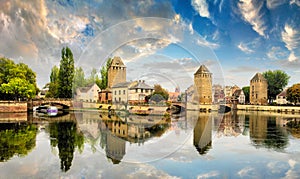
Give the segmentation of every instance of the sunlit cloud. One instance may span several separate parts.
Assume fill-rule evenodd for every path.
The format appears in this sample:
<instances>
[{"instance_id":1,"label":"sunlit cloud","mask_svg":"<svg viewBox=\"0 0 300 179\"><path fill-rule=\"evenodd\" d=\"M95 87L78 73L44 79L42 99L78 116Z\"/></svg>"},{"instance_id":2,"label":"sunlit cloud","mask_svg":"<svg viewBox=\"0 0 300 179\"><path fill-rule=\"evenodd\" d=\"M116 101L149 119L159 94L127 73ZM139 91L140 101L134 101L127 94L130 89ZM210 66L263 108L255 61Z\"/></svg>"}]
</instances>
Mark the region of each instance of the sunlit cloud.
<instances>
[{"instance_id":1,"label":"sunlit cloud","mask_svg":"<svg viewBox=\"0 0 300 179\"><path fill-rule=\"evenodd\" d=\"M210 14L208 9L208 5L206 1L207 0L192 0L192 5L194 9L198 12L201 17L205 17L210 18Z\"/></svg>"},{"instance_id":2,"label":"sunlit cloud","mask_svg":"<svg viewBox=\"0 0 300 179\"><path fill-rule=\"evenodd\" d=\"M241 14L244 20L250 24L251 24L252 27L254 31L255 31L260 35L266 37L267 37L266 31L267 29L267 27L266 23L263 18L264 17L264 13L262 12L262 8L264 4L264 2L262 1L254 1L256 2L249 0L240 0L238 6Z\"/></svg>"},{"instance_id":3,"label":"sunlit cloud","mask_svg":"<svg viewBox=\"0 0 300 179\"><path fill-rule=\"evenodd\" d=\"M254 53L254 50L250 49L247 45L241 42L237 47L242 51L248 54Z\"/></svg>"},{"instance_id":4,"label":"sunlit cloud","mask_svg":"<svg viewBox=\"0 0 300 179\"><path fill-rule=\"evenodd\" d=\"M299 52L300 46L300 31L297 30L290 25L289 24L285 24L284 29L281 33L282 39L282 40L285 44L285 46L290 52L290 54L288 58L288 62L289 60L290 62L298 60L298 58L295 53L296 51Z\"/></svg>"},{"instance_id":5,"label":"sunlit cloud","mask_svg":"<svg viewBox=\"0 0 300 179\"><path fill-rule=\"evenodd\" d=\"M270 9L274 9L281 5L282 5L288 1L286 0L267 0L267 7Z\"/></svg>"}]
</instances>

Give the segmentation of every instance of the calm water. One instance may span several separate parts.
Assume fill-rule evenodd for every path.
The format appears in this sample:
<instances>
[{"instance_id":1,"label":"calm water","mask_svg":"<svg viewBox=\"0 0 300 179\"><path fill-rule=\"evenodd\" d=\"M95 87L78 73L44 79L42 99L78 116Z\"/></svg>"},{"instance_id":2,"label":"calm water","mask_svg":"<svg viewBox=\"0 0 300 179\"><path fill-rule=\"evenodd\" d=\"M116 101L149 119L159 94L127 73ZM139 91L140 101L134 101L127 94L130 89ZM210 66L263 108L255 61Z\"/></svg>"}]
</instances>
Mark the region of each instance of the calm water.
<instances>
[{"instance_id":1,"label":"calm water","mask_svg":"<svg viewBox=\"0 0 300 179\"><path fill-rule=\"evenodd\" d=\"M0 178L208 178L300 178L300 132L286 127L286 122L300 120L300 115L276 114L261 112L244 113L246 112L228 113L224 116L216 113L205 113L189 112L185 115L169 118L161 116L152 117L134 116L123 117L119 116L110 116L96 112L77 112L53 118L49 122L42 117L24 114L0 114Z\"/></svg>"}]
</instances>

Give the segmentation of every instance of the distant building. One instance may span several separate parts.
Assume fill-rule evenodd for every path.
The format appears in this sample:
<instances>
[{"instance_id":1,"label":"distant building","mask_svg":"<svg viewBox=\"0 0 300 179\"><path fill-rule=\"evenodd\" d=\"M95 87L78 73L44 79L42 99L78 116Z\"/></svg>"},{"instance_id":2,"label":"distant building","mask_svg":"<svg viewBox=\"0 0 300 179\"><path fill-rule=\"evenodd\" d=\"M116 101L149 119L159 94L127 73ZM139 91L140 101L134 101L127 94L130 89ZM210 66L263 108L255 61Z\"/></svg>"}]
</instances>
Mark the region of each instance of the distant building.
<instances>
[{"instance_id":1,"label":"distant building","mask_svg":"<svg viewBox=\"0 0 300 179\"><path fill-rule=\"evenodd\" d=\"M205 65L201 65L194 75L195 97L199 103L200 104L212 104L212 75Z\"/></svg>"},{"instance_id":2,"label":"distant building","mask_svg":"<svg viewBox=\"0 0 300 179\"><path fill-rule=\"evenodd\" d=\"M41 89L39 93L38 92L38 97L41 98L45 98L46 97L46 93L50 90L49 89L48 87Z\"/></svg>"},{"instance_id":3,"label":"distant building","mask_svg":"<svg viewBox=\"0 0 300 179\"><path fill-rule=\"evenodd\" d=\"M284 90L276 96L276 103L278 104L282 104L280 105L284 104L287 104L288 102L286 98L287 94L287 89Z\"/></svg>"},{"instance_id":4,"label":"distant building","mask_svg":"<svg viewBox=\"0 0 300 179\"><path fill-rule=\"evenodd\" d=\"M141 103L146 102L146 97L154 92L154 88L145 83L145 81L143 80L139 80L139 81L134 83L129 87L128 96L128 101L131 103Z\"/></svg>"},{"instance_id":5,"label":"distant building","mask_svg":"<svg viewBox=\"0 0 300 179\"><path fill-rule=\"evenodd\" d=\"M224 101L225 95L224 91L221 85L213 85L212 91L213 97L213 102L215 103L219 103Z\"/></svg>"},{"instance_id":6,"label":"distant building","mask_svg":"<svg viewBox=\"0 0 300 179\"><path fill-rule=\"evenodd\" d=\"M91 102L97 102L99 98L98 92L99 94L100 90L100 89L96 83L93 84L86 87L81 87L76 89L76 92L74 97L76 101Z\"/></svg>"},{"instance_id":7,"label":"distant building","mask_svg":"<svg viewBox=\"0 0 300 179\"><path fill-rule=\"evenodd\" d=\"M114 57L111 62L111 64L108 70L108 86L107 88L109 89L116 84L126 82L126 67L120 57Z\"/></svg>"},{"instance_id":8,"label":"distant building","mask_svg":"<svg viewBox=\"0 0 300 179\"><path fill-rule=\"evenodd\" d=\"M239 89L235 90L235 91L232 96L233 98L233 99L237 100L239 104L245 104L245 96L243 90Z\"/></svg>"},{"instance_id":9,"label":"distant building","mask_svg":"<svg viewBox=\"0 0 300 179\"><path fill-rule=\"evenodd\" d=\"M256 73L254 77L250 80L250 103L252 104L265 105L268 103L267 98L267 90L268 86L267 81L263 76L261 73Z\"/></svg>"},{"instance_id":10,"label":"distant building","mask_svg":"<svg viewBox=\"0 0 300 179\"><path fill-rule=\"evenodd\" d=\"M169 94L168 101L173 102L177 102L180 95L180 91L178 87L175 89L175 92L169 92L167 93Z\"/></svg>"}]
</instances>

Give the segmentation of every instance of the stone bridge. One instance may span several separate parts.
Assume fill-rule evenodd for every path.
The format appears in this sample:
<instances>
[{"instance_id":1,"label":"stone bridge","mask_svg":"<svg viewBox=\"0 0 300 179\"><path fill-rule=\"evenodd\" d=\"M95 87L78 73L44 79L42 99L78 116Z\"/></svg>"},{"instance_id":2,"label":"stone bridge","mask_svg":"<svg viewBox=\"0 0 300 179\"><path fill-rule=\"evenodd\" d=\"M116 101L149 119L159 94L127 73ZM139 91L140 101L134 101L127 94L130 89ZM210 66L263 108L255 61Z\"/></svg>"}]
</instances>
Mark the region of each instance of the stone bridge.
<instances>
[{"instance_id":1,"label":"stone bridge","mask_svg":"<svg viewBox=\"0 0 300 179\"><path fill-rule=\"evenodd\" d=\"M182 102L172 102L171 106L171 110L172 110L174 114L182 112L186 110L186 103Z\"/></svg>"},{"instance_id":2,"label":"stone bridge","mask_svg":"<svg viewBox=\"0 0 300 179\"><path fill-rule=\"evenodd\" d=\"M72 99L57 99L53 98L53 99L34 100L28 101L27 103L27 107L28 111L33 111L33 107L38 106L45 105L49 105L56 106L60 109L73 109L73 103Z\"/></svg>"}]
</instances>

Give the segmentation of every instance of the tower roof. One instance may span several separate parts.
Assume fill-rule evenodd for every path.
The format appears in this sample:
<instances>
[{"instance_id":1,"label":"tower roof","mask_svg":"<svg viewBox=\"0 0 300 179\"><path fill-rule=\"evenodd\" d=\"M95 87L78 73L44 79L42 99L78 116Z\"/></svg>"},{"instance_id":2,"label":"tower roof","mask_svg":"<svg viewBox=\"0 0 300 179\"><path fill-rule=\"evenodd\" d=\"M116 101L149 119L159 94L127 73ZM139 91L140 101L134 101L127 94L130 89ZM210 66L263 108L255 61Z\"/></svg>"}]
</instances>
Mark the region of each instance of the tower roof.
<instances>
[{"instance_id":1,"label":"tower roof","mask_svg":"<svg viewBox=\"0 0 300 179\"><path fill-rule=\"evenodd\" d=\"M195 74L201 74L206 73L210 73L210 72L206 66L205 65L201 65L198 70L197 70Z\"/></svg>"},{"instance_id":2,"label":"tower roof","mask_svg":"<svg viewBox=\"0 0 300 179\"><path fill-rule=\"evenodd\" d=\"M119 57L114 57L111 62L111 66L124 66L125 68L125 66L121 58Z\"/></svg>"},{"instance_id":3,"label":"tower roof","mask_svg":"<svg viewBox=\"0 0 300 179\"><path fill-rule=\"evenodd\" d=\"M251 80L251 81L254 80L266 80L261 73L256 73L255 75Z\"/></svg>"}]
</instances>

